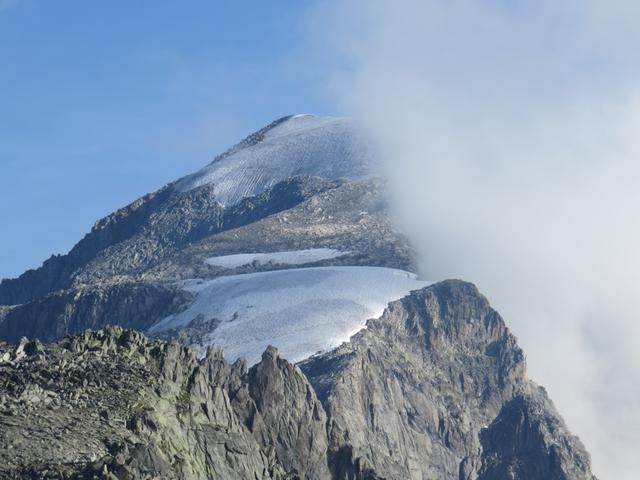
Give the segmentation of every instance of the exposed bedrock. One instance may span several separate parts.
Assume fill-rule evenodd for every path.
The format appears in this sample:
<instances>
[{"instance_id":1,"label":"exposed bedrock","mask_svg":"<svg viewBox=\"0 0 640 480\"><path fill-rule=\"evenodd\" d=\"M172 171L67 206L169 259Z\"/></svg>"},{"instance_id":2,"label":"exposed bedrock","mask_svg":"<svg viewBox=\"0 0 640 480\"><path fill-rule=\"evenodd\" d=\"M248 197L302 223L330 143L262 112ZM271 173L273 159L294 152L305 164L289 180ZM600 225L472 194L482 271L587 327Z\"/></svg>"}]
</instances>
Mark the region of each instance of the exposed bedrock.
<instances>
[{"instance_id":1,"label":"exposed bedrock","mask_svg":"<svg viewBox=\"0 0 640 480\"><path fill-rule=\"evenodd\" d=\"M141 273L188 245L218 232L248 224L276 212L288 209L319 192L334 187L335 183L317 178L297 177L284 180L258 196L244 199L234 206L224 209L216 199L213 185L207 185L185 192L176 192L171 184L152 194L147 195L97 222L92 229L68 254L53 256L37 269L28 271L15 279L4 279L0 284L0 304L9 305L22 304L57 290L70 288L74 283L86 284L112 279L119 276Z\"/></svg>"},{"instance_id":2,"label":"exposed bedrock","mask_svg":"<svg viewBox=\"0 0 640 480\"><path fill-rule=\"evenodd\" d=\"M193 351L178 344L147 340L142 334L113 327L47 344L23 340L18 345L0 344L0 478L112 478L241 479L294 478L325 479L592 479L589 458L579 440L571 435L543 390L527 379L524 356L502 320L472 284L447 280L422 289L392 304L381 318L369 321L368 327L336 350L293 366L270 347L251 370L242 359L230 365L219 350L212 349L200 360Z\"/></svg>"}]
</instances>

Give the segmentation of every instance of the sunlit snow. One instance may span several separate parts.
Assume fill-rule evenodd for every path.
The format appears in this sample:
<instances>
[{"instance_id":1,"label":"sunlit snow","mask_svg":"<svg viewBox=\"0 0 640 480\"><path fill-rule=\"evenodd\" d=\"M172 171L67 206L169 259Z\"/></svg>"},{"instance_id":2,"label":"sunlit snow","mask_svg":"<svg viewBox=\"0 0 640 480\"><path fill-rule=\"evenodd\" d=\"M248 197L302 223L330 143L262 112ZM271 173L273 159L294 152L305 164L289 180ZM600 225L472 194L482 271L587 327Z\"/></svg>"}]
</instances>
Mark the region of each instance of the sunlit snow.
<instances>
[{"instance_id":1,"label":"sunlit snow","mask_svg":"<svg viewBox=\"0 0 640 480\"><path fill-rule=\"evenodd\" d=\"M217 319L223 322L213 331L205 335L204 343L222 345L230 361L244 355L251 364L256 363L268 345L275 345L289 361L297 362L318 352L330 350L338 346L364 327L367 319L380 315L389 302L403 297L412 290L424 287L429 283L417 279L416 275L401 270L377 267L323 267L282 270L221 277L210 280L190 280L182 283L182 288L196 294L195 302L185 311L168 317L150 329L150 334L186 325L200 315L206 320Z\"/></svg>"},{"instance_id":2,"label":"sunlit snow","mask_svg":"<svg viewBox=\"0 0 640 480\"><path fill-rule=\"evenodd\" d=\"M213 184L217 200L224 205L233 205L243 198L261 193L284 179L295 176L316 176L331 180L342 178L350 180L359 180L369 176L368 160L370 156L367 152L364 142L359 141L351 120L345 118L323 117L307 114L293 116L264 133L264 138L256 144L244 147L226 156L219 158L199 171L178 181L175 187L181 191L187 191L205 184Z\"/></svg>"},{"instance_id":3,"label":"sunlit snow","mask_svg":"<svg viewBox=\"0 0 640 480\"><path fill-rule=\"evenodd\" d=\"M270 263L275 264L300 265L339 257L349 253L327 248L318 248L316 249L311 249L265 253L246 253L212 257L205 260L205 264L227 268L235 268L252 264L265 265Z\"/></svg>"}]
</instances>

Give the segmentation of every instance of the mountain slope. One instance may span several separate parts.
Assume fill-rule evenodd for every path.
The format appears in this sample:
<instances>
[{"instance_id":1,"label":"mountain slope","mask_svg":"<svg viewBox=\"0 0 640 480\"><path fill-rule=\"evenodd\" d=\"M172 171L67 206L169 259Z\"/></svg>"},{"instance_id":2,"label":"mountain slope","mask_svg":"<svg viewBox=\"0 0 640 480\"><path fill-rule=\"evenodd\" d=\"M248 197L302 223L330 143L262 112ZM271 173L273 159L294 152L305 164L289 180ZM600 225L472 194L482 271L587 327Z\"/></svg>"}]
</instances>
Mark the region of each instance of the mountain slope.
<instances>
[{"instance_id":1,"label":"mountain slope","mask_svg":"<svg viewBox=\"0 0 640 480\"><path fill-rule=\"evenodd\" d=\"M39 269L28 271L18 279L4 279L0 285L0 304L9 305L24 303L58 289L71 286L78 271L107 249L126 241L141 244L133 247L139 257L145 248L162 249L174 246L180 247L230 226L218 218L225 206L243 210L238 204L244 199L254 197L257 203L267 203L256 208L251 219L293 206L295 202L313 195L304 188L326 188L315 185L288 185L292 180L312 177L329 182L340 179L359 181L369 177L366 148L350 122L346 119L305 115L282 117L248 137L198 172L183 178L139 199L96 223L91 232L66 255L50 257ZM266 200L262 196L279 184L285 192L272 191ZM230 212L236 223L241 223L241 212ZM136 257L137 265L146 265Z\"/></svg>"},{"instance_id":2,"label":"mountain slope","mask_svg":"<svg viewBox=\"0 0 640 480\"><path fill-rule=\"evenodd\" d=\"M334 351L308 360L300 365L315 388L330 418L329 431L330 456L336 478L357 478L371 471L381 478L421 479L426 478L537 478L591 478L588 455L578 440L572 437L542 390L527 379L524 355L500 317L473 285L458 281L445 281L418 291L390 305L382 317L369 321L368 328ZM515 433L531 442L511 443L514 435L498 434L506 429L501 422L514 401L521 398L533 400L523 408L531 419ZM509 477L510 464L520 465L521 472ZM530 447L539 451L535 461L530 461ZM553 436L546 434L548 422L554 425ZM528 408L536 402L544 408ZM494 476L500 470L504 476Z\"/></svg>"},{"instance_id":3,"label":"mountain slope","mask_svg":"<svg viewBox=\"0 0 640 480\"><path fill-rule=\"evenodd\" d=\"M359 137L348 119L327 117L304 114L279 119L246 139L235 147L216 158L213 162L194 174L179 180L175 185L178 190L184 192L206 184L214 185L214 192L218 201L227 206L235 204L243 198L258 195L282 180L293 177L308 176L334 180L342 178L352 181L365 180L370 175L369 160L366 145Z\"/></svg>"},{"instance_id":4,"label":"mountain slope","mask_svg":"<svg viewBox=\"0 0 640 480\"><path fill-rule=\"evenodd\" d=\"M383 479L594 479L589 470L589 457L578 440L571 436L542 389L527 380L524 357L504 323L472 285L454 280L426 287L393 304L350 343L302 364L302 371L280 357L276 350L268 347L259 363L247 370L244 360L229 365L217 350L211 350L200 360L193 351L174 343L151 342L135 332L114 329L68 338L49 345L23 341L18 346L0 345L0 448L0 475L4 478L95 478L140 478L219 479L234 478Z\"/></svg>"},{"instance_id":5,"label":"mountain slope","mask_svg":"<svg viewBox=\"0 0 640 480\"><path fill-rule=\"evenodd\" d=\"M527 379L524 355L498 314L474 286L460 281L428 282L416 275L416 258L408 240L394 228L383 179L372 176L370 156L350 120L303 115L281 118L243 140L198 172L170 184L97 222L93 229L66 255L52 257L41 268L0 284L0 478L345 479L593 479L588 455L578 439L572 436L543 390ZM225 346L230 364L218 348Z\"/></svg>"},{"instance_id":6,"label":"mountain slope","mask_svg":"<svg viewBox=\"0 0 640 480\"><path fill-rule=\"evenodd\" d=\"M197 279L202 282L236 274L309 267L346 266L386 267L413 270L413 254L406 240L394 230L387 214L383 183L368 174L366 150L350 120L299 114L278 120L251 135L198 172L174 182L97 222L94 228L67 255L52 257L39 269L0 283L0 338L15 341L24 335L46 340L111 324L156 332L165 338L170 334L154 326L174 314L190 315L189 305L198 299L181 286L185 280ZM249 255L328 248L344 252L337 257L314 259L294 265L286 262L251 263L230 268L210 263L209 258L233 254ZM192 339L191 345L205 347L217 326L232 317L216 318L220 311L211 308L185 319L180 329L170 332L175 338ZM341 297L343 304L332 311L346 317L360 300ZM317 301L315 310L318 337L327 324ZM354 322L341 322L345 330L330 333L337 338L347 338ZM360 309L356 324L363 325L368 316L376 312ZM251 353L256 361L265 345L264 341ZM305 351L312 352L326 344L314 342ZM356 275L363 287L374 282ZM381 303L406 294L408 288ZM241 290L249 287L239 281L234 283Z\"/></svg>"}]
</instances>

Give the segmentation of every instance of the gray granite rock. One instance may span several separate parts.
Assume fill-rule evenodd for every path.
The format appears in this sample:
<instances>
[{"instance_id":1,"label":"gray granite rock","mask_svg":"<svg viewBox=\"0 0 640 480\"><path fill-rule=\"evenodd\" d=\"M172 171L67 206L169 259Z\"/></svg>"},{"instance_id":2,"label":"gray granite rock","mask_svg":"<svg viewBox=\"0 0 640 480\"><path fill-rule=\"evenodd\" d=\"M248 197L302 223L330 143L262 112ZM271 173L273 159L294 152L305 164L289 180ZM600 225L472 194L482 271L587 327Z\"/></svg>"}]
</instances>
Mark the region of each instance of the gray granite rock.
<instances>
[{"instance_id":1,"label":"gray granite rock","mask_svg":"<svg viewBox=\"0 0 640 480\"><path fill-rule=\"evenodd\" d=\"M367 328L334 351L314 357L295 367L270 346L259 363L248 370L244 359L229 365L220 349L209 348L203 359L179 343L148 340L138 332L113 327L45 344L24 339L17 344L0 344L0 478L168 478L183 479L226 478L373 479L500 479L593 480L589 457L579 440L570 434L544 391L527 379L524 355L499 315L473 285L455 280L433 284L391 304L380 319L370 320Z\"/></svg>"},{"instance_id":2,"label":"gray granite rock","mask_svg":"<svg viewBox=\"0 0 640 480\"><path fill-rule=\"evenodd\" d=\"M487 478L591 479L588 456L582 445L571 436L551 404L536 386L527 379L524 355L501 318L472 284L453 280L435 284L391 304L380 319L369 321L368 327L333 352L307 360L300 365L315 388L329 416L329 458L334 478L472 479ZM519 399L536 394L538 409L550 422L544 433L532 440L536 447L523 440L519 444L516 433L510 432L512 439L486 433L485 426L492 425L487 432L493 432ZM537 463L543 459L550 462L548 450L551 441L559 447L557 467L545 469ZM507 464L519 464L522 470L513 477L494 476L496 471L504 472ZM538 449L534 458L528 449ZM528 464L519 458L529 458Z\"/></svg>"},{"instance_id":3,"label":"gray granite rock","mask_svg":"<svg viewBox=\"0 0 640 480\"><path fill-rule=\"evenodd\" d=\"M472 284L454 280L437 283L390 304L385 313L337 349L312 357L295 367L270 347L250 370L243 359L228 364L219 348L206 348L208 335L219 326L221 319L196 317L190 324L160 333L163 339L149 340L141 333L164 318L188 307L194 296L181 288L178 281L292 268L288 265L254 262L229 268L207 264L207 258L223 255L322 248L340 250L341 255L296 266L379 266L415 271L415 255L407 239L394 228L386 200L385 181L367 176L347 181L331 171L325 178L281 175L268 179L258 195L224 206L216 198L213 184L183 190L174 182L103 218L67 255L53 256L37 269L0 283L0 341L0 373L0 478L41 479L170 479L451 480L592 480L589 457L579 440L572 436L544 391L527 378L525 357L499 315ZM216 158L224 159L264 141L269 130L289 120L279 119ZM331 161L350 161L347 149L330 149Z\"/></svg>"}]
</instances>

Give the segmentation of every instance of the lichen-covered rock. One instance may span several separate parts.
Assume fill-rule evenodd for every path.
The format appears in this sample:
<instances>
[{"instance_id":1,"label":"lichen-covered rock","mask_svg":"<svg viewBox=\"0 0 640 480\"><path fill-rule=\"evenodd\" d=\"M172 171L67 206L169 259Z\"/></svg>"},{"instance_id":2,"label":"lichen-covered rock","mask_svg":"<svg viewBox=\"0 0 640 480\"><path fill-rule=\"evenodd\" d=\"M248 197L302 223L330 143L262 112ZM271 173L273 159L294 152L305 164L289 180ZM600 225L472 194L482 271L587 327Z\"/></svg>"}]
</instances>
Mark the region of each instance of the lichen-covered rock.
<instances>
[{"instance_id":1,"label":"lichen-covered rock","mask_svg":"<svg viewBox=\"0 0 640 480\"><path fill-rule=\"evenodd\" d=\"M24 339L18 346L1 345L0 356L3 360L0 369L0 478L96 478L263 479L288 478L271 444L259 442L233 408L229 389L242 387L249 389L246 367L229 365L218 352L212 350L205 358L199 360L193 351L176 343L150 342L142 334L114 327L93 333L89 332L46 345ZM299 386L292 388L283 384L285 403L300 404L300 400L288 398ZM286 370L293 367L284 362L278 367Z\"/></svg>"}]
</instances>

